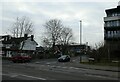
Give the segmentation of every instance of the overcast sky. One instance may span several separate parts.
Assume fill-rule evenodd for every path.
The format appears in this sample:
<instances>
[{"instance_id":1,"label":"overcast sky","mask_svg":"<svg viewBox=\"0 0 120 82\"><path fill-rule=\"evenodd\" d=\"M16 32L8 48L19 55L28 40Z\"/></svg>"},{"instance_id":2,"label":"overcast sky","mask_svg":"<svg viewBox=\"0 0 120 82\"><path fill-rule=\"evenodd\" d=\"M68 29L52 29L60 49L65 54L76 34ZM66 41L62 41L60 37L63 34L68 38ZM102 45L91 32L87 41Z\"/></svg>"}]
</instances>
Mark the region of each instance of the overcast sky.
<instances>
[{"instance_id":1,"label":"overcast sky","mask_svg":"<svg viewBox=\"0 0 120 82\"><path fill-rule=\"evenodd\" d=\"M89 42L89 45L94 45L94 44L99 42L104 41L104 24L103 17L105 17L106 16L105 11L105 9L108 9L117 7L118 3L119 0L112 0L104 2L102 1L99 2L95 1L75 1L70 2L67 0L67 2L62 1L62 2L53 1L51 2L30 1L19 1L19 0L8 2L10 1L6 0L1 3L0 4L2 6L0 9L0 20L3 22L0 22L0 26L2 27L0 33L1 35L5 34L9 34L9 30L14 22L15 22L16 17L21 17L26 16L30 18L33 22L34 23L35 35L35 40L39 43L37 44L41 45L41 37L44 30L43 24L48 20L56 18L61 20L64 25L69 27L72 28L74 36L74 41L78 43L79 41L79 20L82 20L82 24L83 36L82 41L83 43L88 42Z\"/></svg>"}]
</instances>

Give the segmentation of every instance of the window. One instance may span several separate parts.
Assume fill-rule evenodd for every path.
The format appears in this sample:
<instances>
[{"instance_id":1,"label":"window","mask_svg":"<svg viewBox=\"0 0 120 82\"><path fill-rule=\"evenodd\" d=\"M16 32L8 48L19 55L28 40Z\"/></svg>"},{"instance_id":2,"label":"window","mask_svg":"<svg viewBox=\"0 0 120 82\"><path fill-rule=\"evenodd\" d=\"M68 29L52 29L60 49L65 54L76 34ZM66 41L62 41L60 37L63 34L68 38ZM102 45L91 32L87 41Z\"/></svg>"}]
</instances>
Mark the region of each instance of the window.
<instances>
[{"instance_id":1,"label":"window","mask_svg":"<svg viewBox=\"0 0 120 82\"><path fill-rule=\"evenodd\" d=\"M110 26L114 26L115 22L113 21L111 21L110 24Z\"/></svg>"},{"instance_id":2,"label":"window","mask_svg":"<svg viewBox=\"0 0 120 82\"><path fill-rule=\"evenodd\" d=\"M117 26L120 26L120 23L119 25L120 21L117 21Z\"/></svg>"},{"instance_id":3,"label":"window","mask_svg":"<svg viewBox=\"0 0 120 82\"><path fill-rule=\"evenodd\" d=\"M114 12L114 14L113 12L111 16L116 16L120 15L116 12Z\"/></svg>"},{"instance_id":4,"label":"window","mask_svg":"<svg viewBox=\"0 0 120 82\"><path fill-rule=\"evenodd\" d=\"M118 16L118 14L116 13L114 13L114 16Z\"/></svg>"},{"instance_id":5,"label":"window","mask_svg":"<svg viewBox=\"0 0 120 82\"><path fill-rule=\"evenodd\" d=\"M110 22L107 22L107 26L109 27L110 26Z\"/></svg>"},{"instance_id":6,"label":"window","mask_svg":"<svg viewBox=\"0 0 120 82\"><path fill-rule=\"evenodd\" d=\"M110 37L111 31L108 31L108 37Z\"/></svg>"},{"instance_id":7,"label":"window","mask_svg":"<svg viewBox=\"0 0 120 82\"><path fill-rule=\"evenodd\" d=\"M105 22L104 26L105 24L105 27L109 27L120 26L120 21L118 20L116 21L109 21Z\"/></svg>"}]
</instances>

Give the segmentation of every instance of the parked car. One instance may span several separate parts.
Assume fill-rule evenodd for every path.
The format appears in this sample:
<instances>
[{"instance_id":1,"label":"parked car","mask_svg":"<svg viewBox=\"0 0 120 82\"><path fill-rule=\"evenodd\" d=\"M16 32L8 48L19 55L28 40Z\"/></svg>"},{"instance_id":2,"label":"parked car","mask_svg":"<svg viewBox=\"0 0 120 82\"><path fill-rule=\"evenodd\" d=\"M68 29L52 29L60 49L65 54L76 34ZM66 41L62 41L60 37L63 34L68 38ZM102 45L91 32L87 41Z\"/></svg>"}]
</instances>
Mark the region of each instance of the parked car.
<instances>
[{"instance_id":1,"label":"parked car","mask_svg":"<svg viewBox=\"0 0 120 82\"><path fill-rule=\"evenodd\" d=\"M68 55L63 55L57 59L59 60L57 61L62 62L66 62L70 61L70 56Z\"/></svg>"},{"instance_id":2,"label":"parked car","mask_svg":"<svg viewBox=\"0 0 120 82\"><path fill-rule=\"evenodd\" d=\"M22 62L30 62L31 61L31 57L29 56L18 55L16 56L11 57L11 60L15 63L20 62L24 63Z\"/></svg>"}]
</instances>

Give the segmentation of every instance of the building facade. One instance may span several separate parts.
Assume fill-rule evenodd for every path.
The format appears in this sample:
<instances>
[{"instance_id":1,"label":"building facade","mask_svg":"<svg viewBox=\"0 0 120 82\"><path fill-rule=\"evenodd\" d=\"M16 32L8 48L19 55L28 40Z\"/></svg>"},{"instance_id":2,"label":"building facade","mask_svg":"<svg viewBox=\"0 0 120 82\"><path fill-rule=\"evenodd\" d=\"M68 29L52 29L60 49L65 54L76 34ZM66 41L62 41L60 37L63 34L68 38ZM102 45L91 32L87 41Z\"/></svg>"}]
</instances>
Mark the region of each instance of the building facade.
<instances>
[{"instance_id":1,"label":"building facade","mask_svg":"<svg viewBox=\"0 0 120 82\"><path fill-rule=\"evenodd\" d=\"M0 41L2 42L2 47L1 45L2 51L2 56L5 57L10 57L14 56L18 54L25 55L30 55L34 54L36 50L36 46L38 45L36 41L34 40L34 36L33 35L29 36L28 37L26 33L24 36L25 37L14 38L16 37L11 37L10 35L2 36L1 35L1 39L4 39Z\"/></svg>"},{"instance_id":2,"label":"building facade","mask_svg":"<svg viewBox=\"0 0 120 82\"><path fill-rule=\"evenodd\" d=\"M107 9L105 10L106 14L106 17L104 17L104 38L105 44L109 47L109 51L108 49L110 55L114 54L118 56L118 55L120 52L119 53L120 49L119 51L120 47L120 4L117 4L119 5L115 8Z\"/></svg>"}]
</instances>

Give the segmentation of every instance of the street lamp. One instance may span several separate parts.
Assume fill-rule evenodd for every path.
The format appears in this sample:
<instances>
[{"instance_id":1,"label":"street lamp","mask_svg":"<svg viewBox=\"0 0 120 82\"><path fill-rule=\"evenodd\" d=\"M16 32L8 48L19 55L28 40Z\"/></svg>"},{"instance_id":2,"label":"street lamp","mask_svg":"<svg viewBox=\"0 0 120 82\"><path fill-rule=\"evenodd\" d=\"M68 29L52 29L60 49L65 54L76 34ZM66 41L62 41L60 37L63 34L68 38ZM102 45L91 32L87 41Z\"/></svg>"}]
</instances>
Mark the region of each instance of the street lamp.
<instances>
[{"instance_id":1,"label":"street lamp","mask_svg":"<svg viewBox=\"0 0 120 82\"><path fill-rule=\"evenodd\" d=\"M82 45L82 20L80 20L80 45ZM80 63L82 61L82 57L80 55ZM81 52L81 49L80 50Z\"/></svg>"},{"instance_id":2,"label":"street lamp","mask_svg":"<svg viewBox=\"0 0 120 82\"><path fill-rule=\"evenodd\" d=\"M82 20L80 20L80 46L82 43Z\"/></svg>"}]
</instances>

